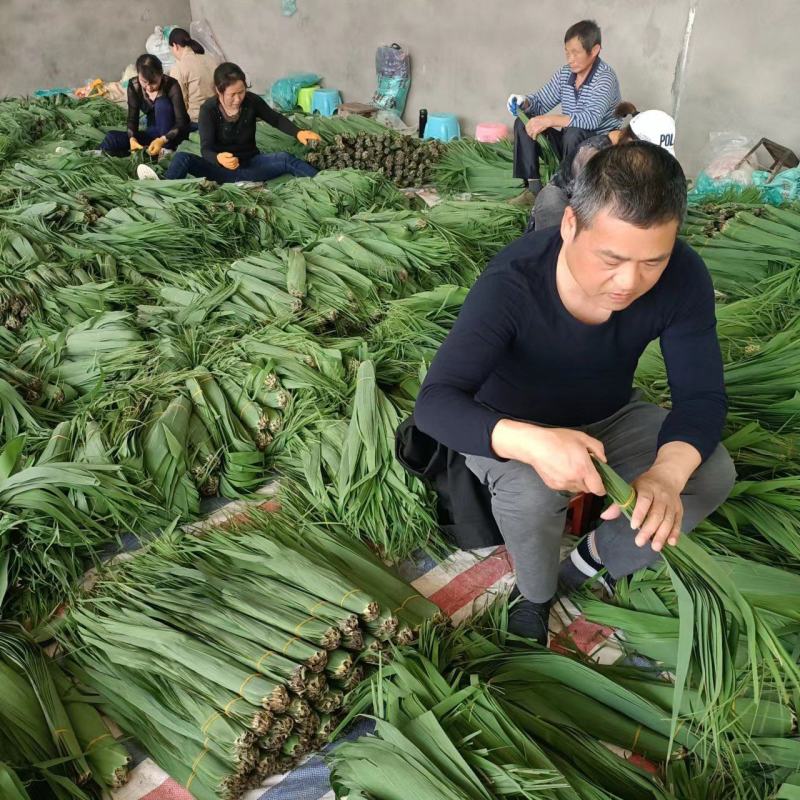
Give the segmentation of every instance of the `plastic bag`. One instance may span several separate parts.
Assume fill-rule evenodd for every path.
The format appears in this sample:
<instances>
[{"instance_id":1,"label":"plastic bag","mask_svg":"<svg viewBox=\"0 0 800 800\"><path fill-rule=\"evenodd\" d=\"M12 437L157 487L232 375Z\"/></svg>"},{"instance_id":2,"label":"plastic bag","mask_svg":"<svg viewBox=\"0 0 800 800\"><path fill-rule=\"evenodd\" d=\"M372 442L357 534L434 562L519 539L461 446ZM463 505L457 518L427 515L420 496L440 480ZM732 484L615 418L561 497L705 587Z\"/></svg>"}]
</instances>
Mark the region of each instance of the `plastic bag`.
<instances>
[{"instance_id":1,"label":"plastic bag","mask_svg":"<svg viewBox=\"0 0 800 800\"><path fill-rule=\"evenodd\" d=\"M39 98L50 97L60 95L73 95L73 89L66 87L52 87L50 88L42 88L36 89L33 93L33 97Z\"/></svg>"},{"instance_id":2,"label":"plastic bag","mask_svg":"<svg viewBox=\"0 0 800 800\"><path fill-rule=\"evenodd\" d=\"M302 88L316 85L322 80L321 76L314 73L296 73L279 79L273 83L270 92L275 108L286 112L291 111L296 107L298 91Z\"/></svg>"},{"instance_id":3,"label":"plastic bag","mask_svg":"<svg viewBox=\"0 0 800 800\"><path fill-rule=\"evenodd\" d=\"M396 131L411 135L416 135L417 131L415 127L406 125L398 114L394 111L380 109L375 116L375 120L386 127Z\"/></svg>"},{"instance_id":4,"label":"plastic bag","mask_svg":"<svg viewBox=\"0 0 800 800\"><path fill-rule=\"evenodd\" d=\"M376 52L376 60L377 86L373 99L373 104L379 108L393 111L401 117L404 111L411 82L411 70L410 55L402 48L397 43L379 47Z\"/></svg>"},{"instance_id":5,"label":"plastic bag","mask_svg":"<svg viewBox=\"0 0 800 800\"><path fill-rule=\"evenodd\" d=\"M753 185L753 174L758 166L755 156L751 155L743 162L754 142L745 135L734 132L725 131L711 133L709 137L710 141L706 153L706 166L698 175L693 188L689 195L692 200L701 200L707 197L714 197L732 188L740 189L744 187Z\"/></svg>"},{"instance_id":6,"label":"plastic bag","mask_svg":"<svg viewBox=\"0 0 800 800\"><path fill-rule=\"evenodd\" d=\"M103 97L108 93L104 82L101 78L89 79L84 86L76 88L74 92L75 96L79 98L84 99L91 97Z\"/></svg>"},{"instance_id":7,"label":"plastic bag","mask_svg":"<svg viewBox=\"0 0 800 800\"><path fill-rule=\"evenodd\" d=\"M226 61L225 55L211 27L206 18L202 18L191 22L189 32L191 37L204 47L206 53L214 57L221 63Z\"/></svg>"},{"instance_id":8,"label":"plastic bag","mask_svg":"<svg viewBox=\"0 0 800 800\"><path fill-rule=\"evenodd\" d=\"M153 33L148 38L145 45L146 52L159 58L162 64L165 73L169 73L176 61L170 49L168 41L170 33L177 26L156 26Z\"/></svg>"},{"instance_id":9,"label":"plastic bag","mask_svg":"<svg viewBox=\"0 0 800 800\"><path fill-rule=\"evenodd\" d=\"M775 205L797 200L800 196L800 166L780 171L773 179L769 180L770 173L765 170L755 170L752 177L754 184L762 189L763 196L766 202Z\"/></svg>"},{"instance_id":10,"label":"plastic bag","mask_svg":"<svg viewBox=\"0 0 800 800\"><path fill-rule=\"evenodd\" d=\"M710 134L709 161L703 171L713 180L720 180L724 179L744 185L752 182L752 172L758 165L754 156L750 156L746 162L740 164L754 144L752 140L742 134L731 132L715 132Z\"/></svg>"},{"instance_id":11,"label":"plastic bag","mask_svg":"<svg viewBox=\"0 0 800 800\"><path fill-rule=\"evenodd\" d=\"M395 43L391 45L385 45L378 48L376 52L376 71L379 76L393 77L410 78L410 56L399 44Z\"/></svg>"},{"instance_id":12,"label":"plastic bag","mask_svg":"<svg viewBox=\"0 0 800 800\"><path fill-rule=\"evenodd\" d=\"M129 64L124 70L120 79L120 83L126 88L130 79L136 76L136 70L134 64Z\"/></svg>"}]
</instances>

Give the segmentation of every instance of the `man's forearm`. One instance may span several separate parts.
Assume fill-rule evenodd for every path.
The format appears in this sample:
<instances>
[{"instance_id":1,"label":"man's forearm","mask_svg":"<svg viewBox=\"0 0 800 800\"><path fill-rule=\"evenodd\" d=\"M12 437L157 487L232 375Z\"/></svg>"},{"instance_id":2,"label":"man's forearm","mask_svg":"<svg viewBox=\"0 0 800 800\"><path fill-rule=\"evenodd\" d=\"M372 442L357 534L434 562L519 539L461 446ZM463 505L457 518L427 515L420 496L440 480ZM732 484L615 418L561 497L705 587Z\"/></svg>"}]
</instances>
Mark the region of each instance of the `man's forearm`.
<instances>
[{"instance_id":1,"label":"man's forearm","mask_svg":"<svg viewBox=\"0 0 800 800\"><path fill-rule=\"evenodd\" d=\"M529 437L532 432L539 430L538 426L531 424L509 419L501 419L496 423L491 436L491 446L493 451L498 458L513 460L523 460L523 450L521 446L521 434L526 433Z\"/></svg>"},{"instance_id":2,"label":"man's forearm","mask_svg":"<svg viewBox=\"0 0 800 800\"><path fill-rule=\"evenodd\" d=\"M701 453L693 446L685 442L673 441L662 445L658 451L656 459L651 469L662 471L671 478L682 492L692 475L702 463Z\"/></svg>"},{"instance_id":3,"label":"man's forearm","mask_svg":"<svg viewBox=\"0 0 800 800\"><path fill-rule=\"evenodd\" d=\"M549 127L556 128L563 128L568 126L571 121L571 117L563 114L550 114L545 116L545 117L549 123Z\"/></svg>"}]
</instances>

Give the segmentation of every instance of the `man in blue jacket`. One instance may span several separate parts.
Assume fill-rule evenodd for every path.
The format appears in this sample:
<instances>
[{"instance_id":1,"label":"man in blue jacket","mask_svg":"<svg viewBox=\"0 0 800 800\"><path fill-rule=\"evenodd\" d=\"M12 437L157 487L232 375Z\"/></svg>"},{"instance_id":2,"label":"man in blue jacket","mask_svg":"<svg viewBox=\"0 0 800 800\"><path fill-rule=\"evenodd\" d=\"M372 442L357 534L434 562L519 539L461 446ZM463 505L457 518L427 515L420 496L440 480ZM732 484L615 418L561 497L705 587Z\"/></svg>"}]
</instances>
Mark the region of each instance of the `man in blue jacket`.
<instances>
[{"instance_id":1,"label":"man in blue jacket","mask_svg":"<svg viewBox=\"0 0 800 800\"><path fill-rule=\"evenodd\" d=\"M620 127L621 122L614 112L621 99L618 79L613 69L600 58L601 42L601 30L594 21L584 20L573 25L567 30L564 39L565 54L567 63L556 72L545 86L530 95L511 94L508 100L508 110L515 117L519 109L531 118L526 126L517 118L515 124L514 176L522 179L535 194L542 188L539 170L539 148L535 138L544 133L564 163L569 165L577 148L584 139L594 135L607 133ZM550 113L560 104L561 113Z\"/></svg>"},{"instance_id":2,"label":"man in blue jacket","mask_svg":"<svg viewBox=\"0 0 800 800\"><path fill-rule=\"evenodd\" d=\"M547 615L559 581L569 590L596 576L612 587L614 581L657 560L664 545L673 545L726 499L736 478L732 462L720 441L727 408L711 278L700 256L676 237L686 209L686 182L679 163L661 147L639 141L603 150L592 158L577 179L560 227L526 234L499 254L473 286L454 326L431 365L414 410L417 427L436 440L466 455L467 465L490 490L493 514L514 562L519 599L509 622L513 632L547 642ZM630 524L614 505L604 513L604 520L559 567L560 544L570 494L605 492L591 456L606 461L635 486L638 497ZM633 390L633 378L641 353L654 338L660 340L671 391L671 411L642 401Z\"/></svg>"}]
</instances>

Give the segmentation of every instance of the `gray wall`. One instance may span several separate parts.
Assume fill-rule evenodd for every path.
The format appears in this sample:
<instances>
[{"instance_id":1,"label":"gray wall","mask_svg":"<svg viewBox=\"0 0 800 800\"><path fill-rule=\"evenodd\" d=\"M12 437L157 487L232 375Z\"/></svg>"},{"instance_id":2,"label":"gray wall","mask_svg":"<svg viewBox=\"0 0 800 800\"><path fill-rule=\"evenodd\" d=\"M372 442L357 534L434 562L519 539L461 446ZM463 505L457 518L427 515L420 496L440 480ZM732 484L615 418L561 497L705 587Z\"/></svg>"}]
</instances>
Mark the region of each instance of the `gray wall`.
<instances>
[{"instance_id":1,"label":"gray wall","mask_svg":"<svg viewBox=\"0 0 800 800\"><path fill-rule=\"evenodd\" d=\"M737 130L756 139L765 136L788 146L800 156L800 111L795 88L797 77L797 34L800 29L800 4L795 0L770 0L758 3L753 0L696 0L697 10L688 56L685 79L686 85L681 97L678 121L683 138L682 153L702 153L710 131Z\"/></svg>"},{"instance_id":2,"label":"gray wall","mask_svg":"<svg viewBox=\"0 0 800 800\"><path fill-rule=\"evenodd\" d=\"M374 89L374 52L377 45L397 41L411 50L413 78L405 120L413 123L419 108L459 113L463 131L471 133L480 120L508 121L504 102L510 91L525 92L538 87L562 61L562 33L572 21L594 16L604 29L604 56L618 71L624 97L642 108L659 107L678 114L678 154L689 172L700 168L709 131L736 129L755 136L766 135L800 150L800 108L789 103L797 31L800 27L800 3L790 0L756 3L751 0L612 0L598 1L516 0L298 0L298 14L282 18L279 0L191 0L192 17L207 16L229 58L239 62L260 92L283 74L296 70L320 71L329 87L341 88L346 100L369 100Z\"/></svg>"},{"instance_id":3,"label":"gray wall","mask_svg":"<svg viewBox=\"0 0 800 800\"><path fill-rule=\"evenodd\" d=\"M676 113L678 122L677 154L692 174L702 165L709 132L733 129L754 137L767 135L800 151L800 109L792 94L800 3L794 0L614 0L571 0L376 0L297 0L298 14L281 17L279 0L163 0L158 3L133 0L0 0L0 96L27 93L39 87L77 85L96 75L115 80L142 49L155 24L184 24L205 15L229 58L239 62L260 92L291 70L314 70L323 74L328 86L340 88L347 100L369 100L375 87L374 54L377 44L399 41L411 51L413 78L405 120L414 123L418 109L458 112L464 133L473 133L477 121L508 121L504 100L510 92L527 92L539 86L562 61L562 36L567 24L584 17L596 17L605 31L603 56L618 70L624 97L642 108L657 107Z\"/></svg>"},{"instance_id":4,"label":"gray wall","mask_svg":"<svg viewBox=\"0 0 800 800\"><path fill-rule=\"evenodd\" d=\"M327 85L341 89L347 100L369 100L375 88L374 54L377 45L396 41L410 49L412 57L412 86L405 119L413 123L420 106L432 112L456 111L461 119L463 132L473 134L477 121L510 120L504 106L508 93L536 90L563 62L563 33L569 23L598 12L598 2L572 0L566 13L564 0L391 0L298 0L298 14L282 18L279 0L230 0L222 6L215 0L191 0L193 17L207 16L229 58L238 61L259 90L282 75L297 69L323 73ZM601 22L607 44L602 54L622 75L625 96L642 105L669 105L676 56L682 41L689 1L620 0L606 3ZM646 54L651 60L646 71L641 68Z\"/></svg>"},{"instance_id":5,"label":"gray wall","mask_svg":"<svg viewBox=\"0 0 800 800\"><path fill-rule=\"evenodd\" d=\"M144 51L145 41L157 24L176 24L188 27L190 16L188 0L161 0L157 3L136 0L5 0L0 0L0 96L28 94L38 88L57 86L75 87L97 77L113 80L119 79L125 67Z\"/></svg>"}]
</instances>

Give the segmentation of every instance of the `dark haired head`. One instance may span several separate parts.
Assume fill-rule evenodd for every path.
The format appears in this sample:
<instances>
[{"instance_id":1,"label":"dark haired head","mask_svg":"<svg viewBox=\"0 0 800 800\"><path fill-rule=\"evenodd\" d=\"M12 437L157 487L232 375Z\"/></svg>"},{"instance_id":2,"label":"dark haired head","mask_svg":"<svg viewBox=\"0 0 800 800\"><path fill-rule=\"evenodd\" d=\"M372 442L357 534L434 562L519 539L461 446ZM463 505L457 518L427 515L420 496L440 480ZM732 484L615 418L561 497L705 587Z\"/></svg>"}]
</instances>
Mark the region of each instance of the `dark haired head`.
<instances>
[{"instance_id":1,"label":"dark haired head","mask_svg":"<svg viewBox=\"0 0 800 800\"><path fill-rule=\"evenodd\" d=\"M614 108L614 114L617 118L622 119L628 116L633 117L639 113L634 104L627 101L622 101ZM633 131L629 122L621 129L619 138L616 144L622 144L633 141L637 141L639 139Z\"/></svg>"},{"instance_id":2,"label":"dark haired head","mask_svg":"<svg viewBox=\"0 0 800 800\"><path fill-rule=\"evenodd\" d=\"M190 34L184 29L180 28L173 28L169 35L168 42L169 46L187 47L191 48L196 54L204 54L205 50L201 44L195 40L191 38Z\"/></svg>"},{"instance_id":3,"label":"dark haired head","mask_svg":"<svg viewBox=\"0 0 800 800\"><path fill-rule=\"evenodd\" d=\"M163 68L162 63L158 57L150 54L143 54L138 57L135 64L135 68L138 75L142 77L147 82L152 84L158 81L163 75Z\"/></svg>"},{"instance_id":4,"label":"dark haired head","mask_svg":"<svg viewBox=\"0 0 800 800\"><path fill-rule=\"evenodd\" d=\"M681 224L685 215L687 202L687 188L685 176L679 162L663 148L648 142L636 141L603 150L590 159L575 181L570 205L575 214L578 230L590 227L597 214L604 209L616 218L640 228L648 228L674 220Z\"/></svg>"},{"instance_id":5,"label":"dark haired head","mask_svg":"<svg viewBox=\"0 0 800 800\"><path fill-rule=\"evenodd\" d=\"M239 66L231 62L223 62L214 71L213 79L216 90L222 95L228 87L239 81L241 81L247 85L245 74Z\"/></svg>"},{"instance_id":6,"label":"dark haired head","mask_svg":"<svg viewBox=\"0 0 800 800\"><path fill-rule=\"evenodd\" d=\"M635 105L628 101L622 101L614 108L614 116L621 119L627 116L634 116L639 113Z\"/></svg>"},{"instance_id":7,"label":"dark haired head","mask_svg":"<svg viewBox=\"0 0 800 800\"><path fill-rule=\"evenodd\" d=\"M578 38L585 51L589 54L595 46L601 45L601 32L599 27L595 21L591 20L583 20L570 26L565 33L564 40L565 44L574 38Z\"/></svg>"}]
</instances>

